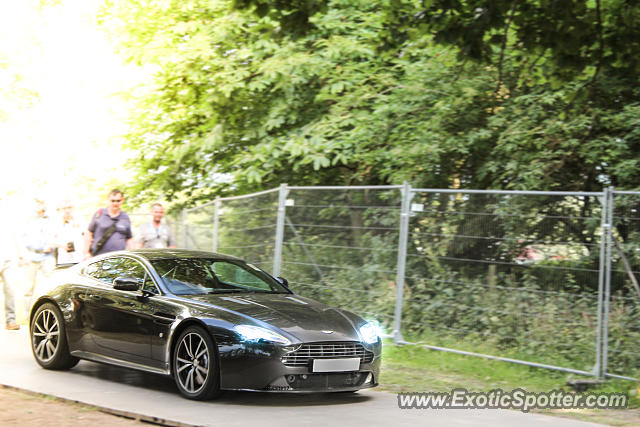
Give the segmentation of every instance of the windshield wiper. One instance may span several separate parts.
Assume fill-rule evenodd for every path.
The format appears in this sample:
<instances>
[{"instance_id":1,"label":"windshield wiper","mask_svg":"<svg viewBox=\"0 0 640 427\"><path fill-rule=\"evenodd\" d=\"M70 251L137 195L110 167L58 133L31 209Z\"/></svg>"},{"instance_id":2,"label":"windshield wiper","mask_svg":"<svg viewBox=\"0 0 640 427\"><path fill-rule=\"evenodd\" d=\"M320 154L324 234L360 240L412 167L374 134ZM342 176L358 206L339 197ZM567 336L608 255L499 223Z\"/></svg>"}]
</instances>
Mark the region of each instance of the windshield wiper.
<instances>
[{"instance_id":1,"label":"windshield wiper","mask_svg":"<svg viewBox=\"0 0 640 427\"><path fill-rule=\"evenodd\" d=\"M243 289L239 288L237 289L220 289L212 290L208 292L209 294L230 293L279 293L271 290L253 289Z\"/></svg>"},{"instance_id":2,"label":"windshield wiper","mask_svg":"<svg viewBox=\"0 0 640 427\"><path fill-rule=\"evenodd\" d=\"M242 293L247 291L240 289L214 289L216 290L212 290L208 291L208 294L212 294L231 293Z\"/></svg>"}]
</instances>

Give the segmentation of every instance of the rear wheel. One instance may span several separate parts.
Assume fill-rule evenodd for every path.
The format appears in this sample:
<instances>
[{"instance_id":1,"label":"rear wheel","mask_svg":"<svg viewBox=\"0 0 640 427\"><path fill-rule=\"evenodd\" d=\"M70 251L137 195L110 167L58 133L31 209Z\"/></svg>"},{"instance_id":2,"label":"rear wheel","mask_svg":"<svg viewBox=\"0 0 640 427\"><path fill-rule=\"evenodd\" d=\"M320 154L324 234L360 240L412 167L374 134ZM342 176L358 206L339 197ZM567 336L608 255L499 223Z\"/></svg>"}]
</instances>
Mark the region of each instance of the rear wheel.
<instances>
[{"instance_id":1,"label":"rear wheel","mask_svg":"<svg viewBox=\"0 0 640 427\"><path fill-rule=\"evenodd\" d=\"M205 400L214 398L220 394L218 364L213 340L205 330L198 326L190 326L184 330L178 339L173 355L174 377L177 386L182 395L187 398L197 400Z\"/></svg>"},{"instance_id":2,"label":"rear wheel","mask_svg":"<svg viewBox=\"0 0 640 427\"><path fill-rule=\"evenodd\" d=\"M59 309L54 305L50 303L45 303L38 308L31 323L30 331L32 352L36 360L43 368L59 370L69 369L77 364L79 359L70 355L67 342L63 317Z\"/></svg>"}]
</instances>

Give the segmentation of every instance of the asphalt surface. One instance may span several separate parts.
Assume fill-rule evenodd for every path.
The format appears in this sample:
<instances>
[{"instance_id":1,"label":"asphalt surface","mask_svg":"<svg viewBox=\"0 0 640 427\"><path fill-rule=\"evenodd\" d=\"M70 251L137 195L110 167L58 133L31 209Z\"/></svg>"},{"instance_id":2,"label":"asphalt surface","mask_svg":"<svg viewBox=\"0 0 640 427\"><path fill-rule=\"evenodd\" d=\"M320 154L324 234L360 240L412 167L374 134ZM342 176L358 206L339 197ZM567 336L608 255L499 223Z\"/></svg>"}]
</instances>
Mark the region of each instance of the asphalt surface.
<instances>
[{"instance_id":1,"label":"asphalt surface","mask_svg":"<svg viewBox=\"0 0 640 427\"><path fill-rule=\"evenodd\" d=\"M99 407L111 412L167 425L232 426L258 425L263 426L325 426L334 425L359 426L413 426L418 425L441 426L538 426L561 427L597 426L595 424L543 415L507 410L464 410L398 409L396 394L370 390L349 394L287 394L240 392L226 392L216 401L202 402L191 401L180 397L172 378L83 361L70 371L48 371L39 367L32 356L27 332L24 327L19 331L0 331L0 384Z\"/></svg>"}]
</instances>

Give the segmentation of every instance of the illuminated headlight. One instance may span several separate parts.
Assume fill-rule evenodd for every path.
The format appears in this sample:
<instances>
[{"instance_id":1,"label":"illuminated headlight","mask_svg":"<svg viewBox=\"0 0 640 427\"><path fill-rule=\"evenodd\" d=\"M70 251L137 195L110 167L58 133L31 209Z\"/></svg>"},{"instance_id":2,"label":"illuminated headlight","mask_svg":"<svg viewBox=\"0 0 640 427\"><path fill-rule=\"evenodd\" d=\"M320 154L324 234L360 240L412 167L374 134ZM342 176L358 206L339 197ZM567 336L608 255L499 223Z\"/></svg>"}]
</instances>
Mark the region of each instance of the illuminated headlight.
<instances>
[{"instance_id":1,"label":"illuminated headlight","mask_svg":"<svg viewBox=\"0 0 640 427\"><path fill-rule=\"evenodd\" d=\"M366 323L360 327L359 332L362 339L365 343L372 344L376 343L379 339L379 333L378 329L374 324L370 323Z\"/></svg>"},{"instance_id":2,"label":"illuminated headlight","mask_svg":"<svg viewBox=\"0 0 640 427\"><path fill-rule=\"evenodd\" d=\"M289 340L283 336L275 332L268 329L257 326L251 325L239 325L234 327L236 331L240 334L243 339L247 341L258 341L262 340L276 343L286 345L292 344Z\"/></svg>"}]
</instances>

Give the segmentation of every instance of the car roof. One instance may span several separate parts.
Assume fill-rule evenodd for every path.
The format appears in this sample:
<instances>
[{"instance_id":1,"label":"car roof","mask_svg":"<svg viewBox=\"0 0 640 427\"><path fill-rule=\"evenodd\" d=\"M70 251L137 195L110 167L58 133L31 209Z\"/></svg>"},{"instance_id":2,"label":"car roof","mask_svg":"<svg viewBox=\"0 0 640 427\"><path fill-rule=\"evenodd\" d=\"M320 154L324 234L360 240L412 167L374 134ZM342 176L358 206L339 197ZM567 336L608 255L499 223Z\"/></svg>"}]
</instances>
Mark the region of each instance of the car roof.
<instances>
[{"instance_id":1,"label":"car roof","mask_svg":"<svg viewBox=\"0 0 640 427\"><path fill-rule=\"evenodd\" d=\"M163 259L196 258L213 258L240 261L243 259L227 255L206 251L183 249L176 249L173 248L169 249L138 249L126 251L120 251L104 254L113 256L116 255L133 254L147 259L148 260Z\"/></svg>"}]
</instances>

